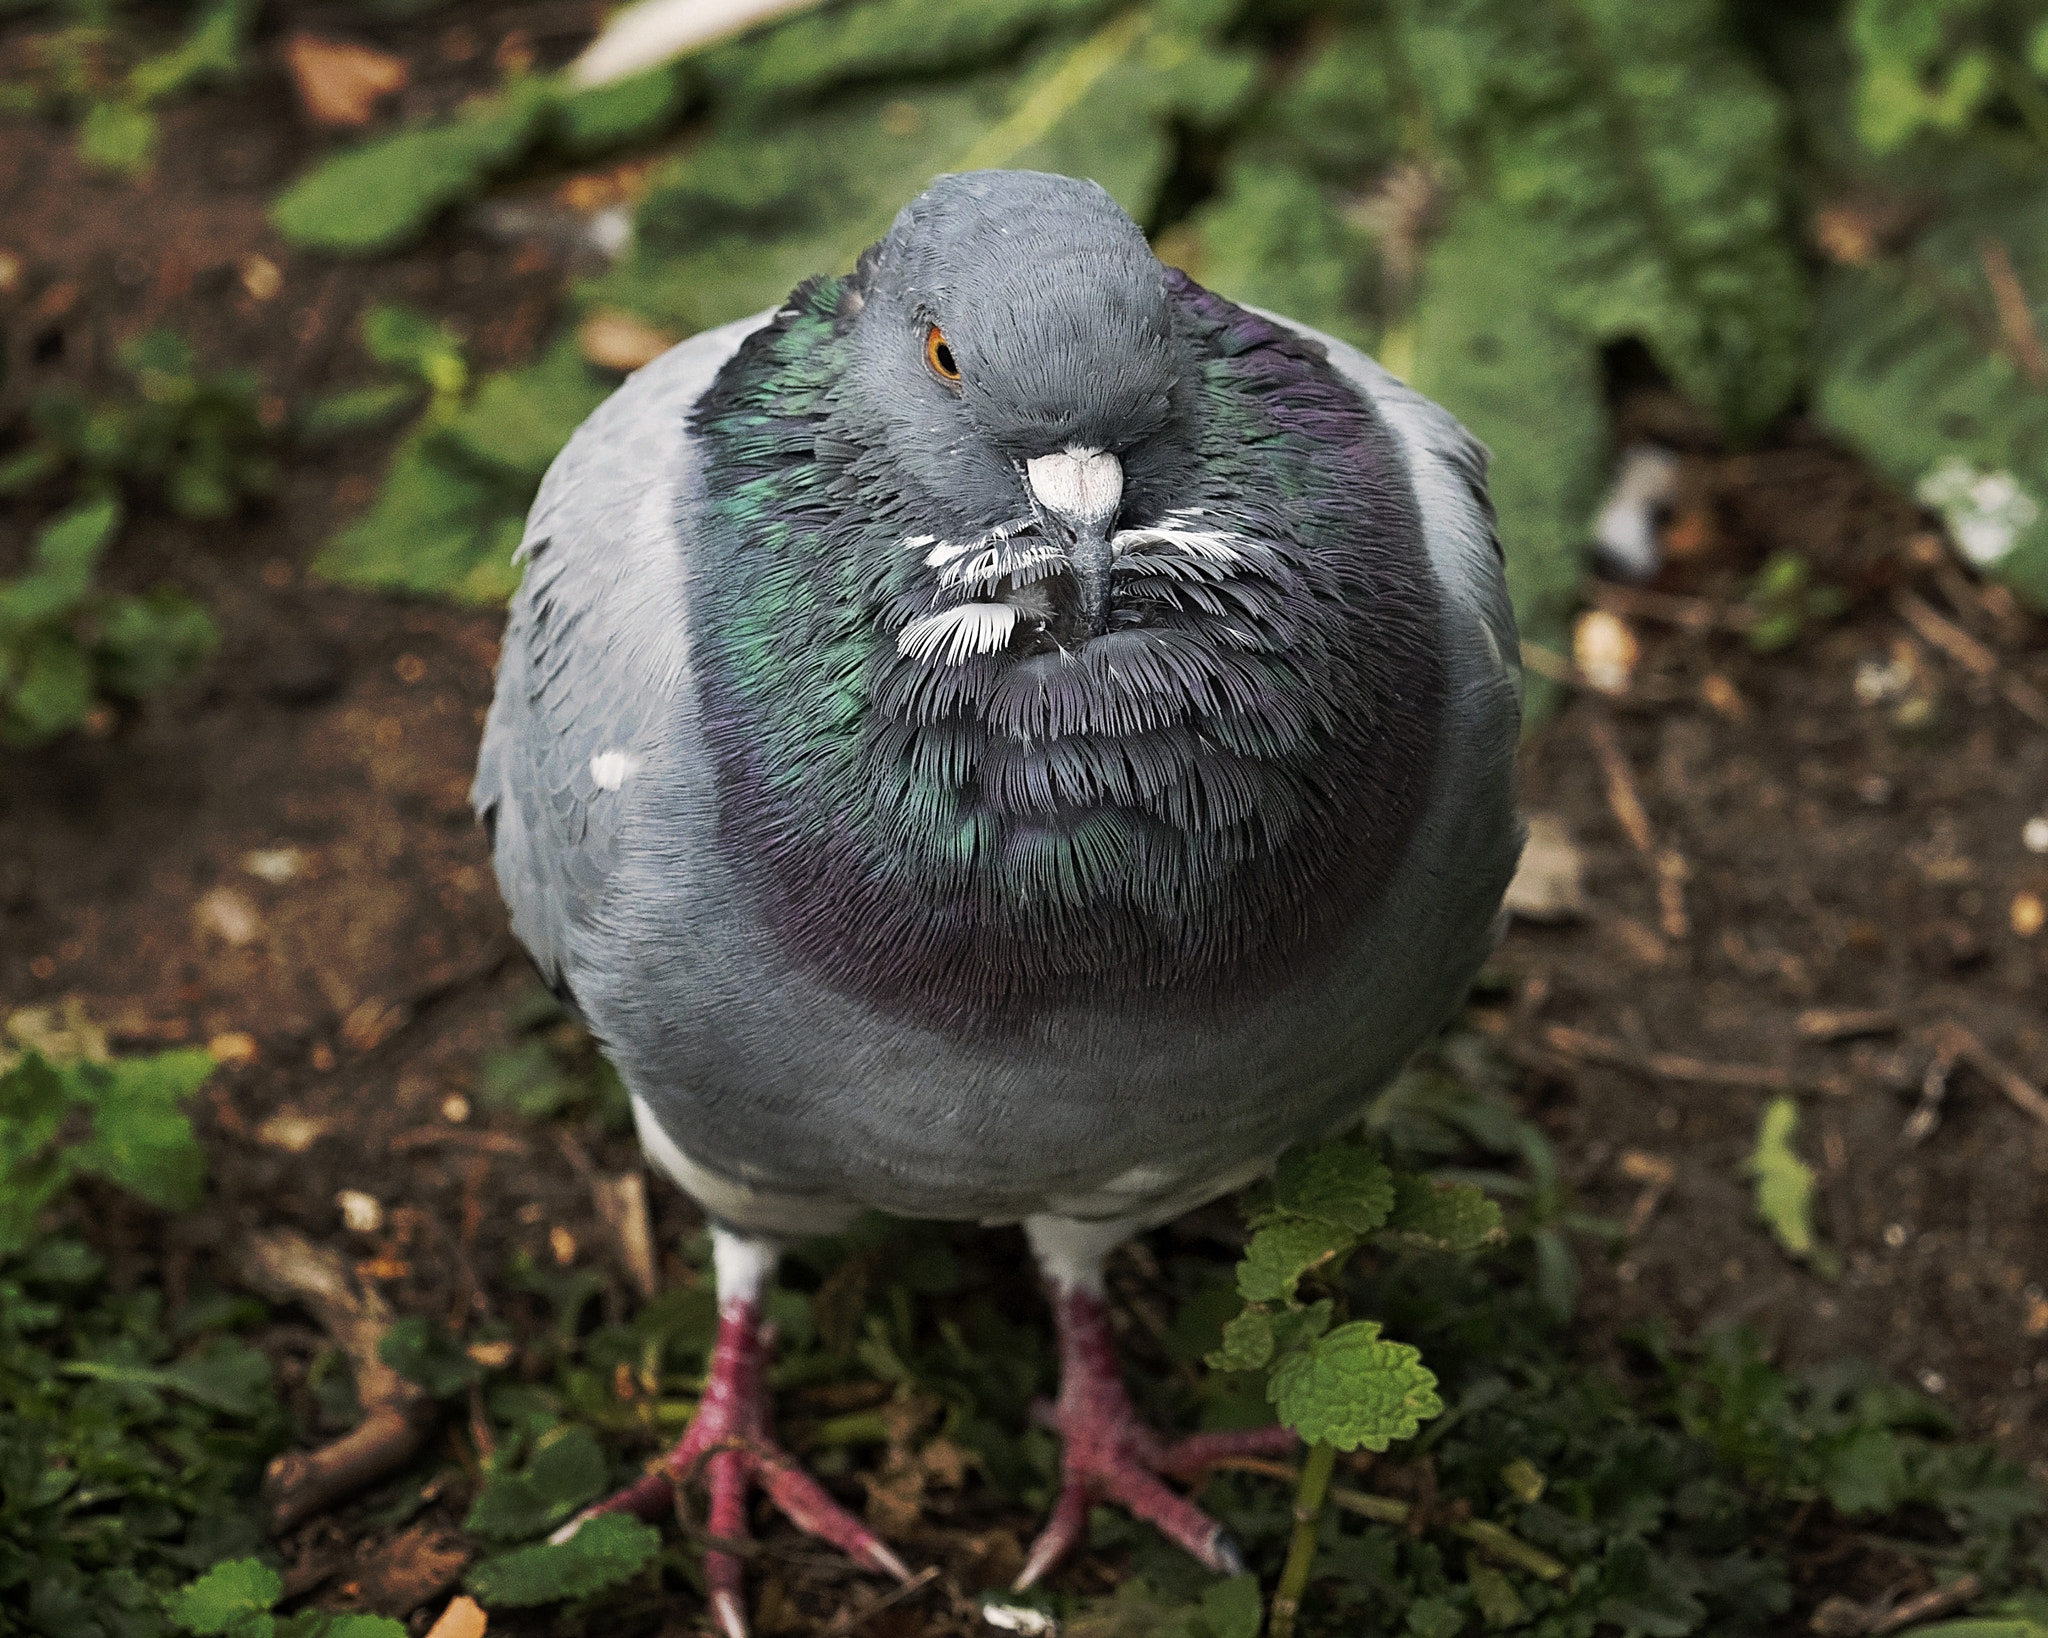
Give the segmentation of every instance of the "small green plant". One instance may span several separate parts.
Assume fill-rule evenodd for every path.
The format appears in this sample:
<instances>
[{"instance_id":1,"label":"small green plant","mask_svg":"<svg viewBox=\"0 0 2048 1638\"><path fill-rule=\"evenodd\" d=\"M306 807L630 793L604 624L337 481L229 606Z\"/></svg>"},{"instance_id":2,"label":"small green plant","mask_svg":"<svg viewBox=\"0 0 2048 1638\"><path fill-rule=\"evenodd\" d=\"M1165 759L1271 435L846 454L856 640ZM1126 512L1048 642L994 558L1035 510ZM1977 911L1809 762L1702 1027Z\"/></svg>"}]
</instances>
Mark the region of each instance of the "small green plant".
<instances>
[{"instance_id":1,"label":"small green plant","mask_svg":"<svg viewBox=\"0 0 2048 1638\"><path fill-rule=\"evenodd\" d=\"M1759 653L1773 653L1793 645L1811 625L1839 617L1847 609L1847 596L1838 588L1814 583L1811 561L1798 552L1782 551L1769 558L1751 581L1746 600L1754 616L1748 632L1749 644Z\"/></svg>"},{"instance_id":2,"label":"small green plant","mask_svg":"<svg viewBox=\"0 0 2048 1638\"><path fill-rule=\"evenodd\" d=\"M1339 1323L1342 1288L1317 1277L1320 1270L1334 1276L1368 1240L1381 1239L1463 1253L1501 1236L1499 1208L1473 1187L1391 1172L1374 1146L1343 1140L1283 1155L1268 1197L1251 1202L1247 1216L1255 1231L1237 1271L1237 1288L1247 1307L1224 1327L1222 1346L1207 1357L1212 1369L1267 1372L1267 1394L1282 1421L1310 1445L1296 1494L1294 1535L1271 1607L1272 1638L1291 1638L1314 1559L1318 1528L1339 1451L1385 1450L1443 1411L1436 1380L1413 1347L1382 1339L1378 1322L1362 1319ZM1300 1294L1304 1279L1323 1286L1327 1294L1308 1302Z\"/></svg>"},{"instance_id":3,"label":"small green plant","mask_svg":"<svg viewBox=\"0 0 2048 1638\"><path fill-rule=\"evenodd\" d=\"M171 1597L167 1608L179 1630L205 1638L407 1638L408 1629L401 1623L381 1616L311 1610L283 1618L272 1612L284 1595L283 1581L275 1570L257 1558L249 1557L222 1562Z\"/></svg>"},{"instance_id":4,"label":"small green plant","mask_svg":"<svg viewBox=\"0 0 2048 1638\"><path fill-rule=\"evenodd\" d=\"M198 604L177 589L163 586L142 595L112 593L94 584L94 571L121 524L121 502L106 496L62 514L37 533L34 562L27 575L0 583L0 744L17 746L41 743L83 725L103 698L140 701L194 670L214 651L218 637L212 621Z\"/></svg>"},{"instance_id":5,"label":"small green plant","mask_svg":"<svg viewBox=\"0 0 2048 1638\"><path fill-rule=\"evenodd\" d=\"M182 1106L214 1070L209 1054L191 1049L135 1059L102 1060L89 1038L81 1056L54 1062L37 1050L0 1055L0 1636L76 1634L81 1638L161 1638L170 1631L162 1599L195 1570L257 1545L262 1535L253 1496L263 1462L286 1434L267 1359L233 1334L264 1316L261 1306L203 1284L173 1310L154 1281L113 1283L105 1262L79 1233L73 1197L80 1188L116 1188L160 1209L182 1209L197 1203L204 1158Z\"/></svg>"},{"instance_id":6,"label":"small green plant","mask_svg":"<svg viewBox=\"0 0 2048 1638\"><path fill-rule=\"evenodd\" d=\"M175 97L206 84L232 80L240 74L248 31L258 9L257 0L199 0L185 8L191 20L183 38L167 51L142 53L130 35L110 23L120 0L65 6L73 21L33 41L41 70L28 82L0 87L0 111L22 114L53 110L77 117L79 156L96 168L131 175L145 173L153 162L160 133L157 109Z\"/></svg>"},{"instance_id":7,"label":"small green plant","mask_svg":"<svg viewBox=\"0 0 2048 1638\"><path fill-rule=\"evenodd\" d=\"M121 490L136 498L158 498L181 516L208 521L229 516L247 499L269 494L278 478L273 435L262 419L255 377L248 372L203 373L188 342L173 332L158 329L123 345L119 356L130 382L120 397L91 398L65 386L38 392L30 408L31 435L23 447L0 463L0 494L28 492L48 483L68 482L89 496Z\"/></svg>"}]
</instances>

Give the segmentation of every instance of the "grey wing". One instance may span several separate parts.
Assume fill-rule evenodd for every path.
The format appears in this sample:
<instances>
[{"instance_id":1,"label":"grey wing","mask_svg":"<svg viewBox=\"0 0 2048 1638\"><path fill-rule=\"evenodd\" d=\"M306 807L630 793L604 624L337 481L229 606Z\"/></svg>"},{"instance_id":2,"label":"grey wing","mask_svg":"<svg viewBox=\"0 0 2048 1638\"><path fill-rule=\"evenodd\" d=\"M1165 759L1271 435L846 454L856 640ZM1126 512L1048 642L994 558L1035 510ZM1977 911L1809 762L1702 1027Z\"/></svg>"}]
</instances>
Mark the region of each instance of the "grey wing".
<instances>
[{"instance_id":1,"label":"grey wing","mask_svg":"<svg viewBox=\"0 0 2048 1638\"><path fill-rule=\"evenodd\" d=\"M518 937L551 987L565 993L577 962L579 937L602 901L631 808L631 780L688 686L686 510L697 467L688 418L697 400L746 335L770 317L765 313L692 337L640 370L587 419L551 465L529 515L518 554L527 571L512 604L470 800L489 835L494 867Z\"/></svg>"}]
</instances>

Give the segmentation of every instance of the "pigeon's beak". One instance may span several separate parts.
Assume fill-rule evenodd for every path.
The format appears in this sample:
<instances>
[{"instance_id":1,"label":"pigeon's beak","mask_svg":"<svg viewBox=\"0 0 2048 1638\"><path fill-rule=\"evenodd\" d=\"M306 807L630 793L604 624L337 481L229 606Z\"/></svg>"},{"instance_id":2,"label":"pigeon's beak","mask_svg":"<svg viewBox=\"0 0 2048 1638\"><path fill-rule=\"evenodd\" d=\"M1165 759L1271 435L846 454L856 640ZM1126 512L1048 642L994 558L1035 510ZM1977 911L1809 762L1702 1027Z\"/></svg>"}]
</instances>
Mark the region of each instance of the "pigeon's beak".
<instances>
[{"instance_id":1,"label":"pigeon's beak","mask_svg":"<svg viewBox=\"0 0 2048 1638\"><path fill-rule=\"evenodd\" d=\"M1106 632L1110 605L1112 550L1108 533L1121 502L1123 475L1119 460L1110 453L1072 446L1066 450L1031 459L1025 471L1034 500L1074 534L1067 554L1090 636L1099 636Z\"/></svg>"}]
</instances>

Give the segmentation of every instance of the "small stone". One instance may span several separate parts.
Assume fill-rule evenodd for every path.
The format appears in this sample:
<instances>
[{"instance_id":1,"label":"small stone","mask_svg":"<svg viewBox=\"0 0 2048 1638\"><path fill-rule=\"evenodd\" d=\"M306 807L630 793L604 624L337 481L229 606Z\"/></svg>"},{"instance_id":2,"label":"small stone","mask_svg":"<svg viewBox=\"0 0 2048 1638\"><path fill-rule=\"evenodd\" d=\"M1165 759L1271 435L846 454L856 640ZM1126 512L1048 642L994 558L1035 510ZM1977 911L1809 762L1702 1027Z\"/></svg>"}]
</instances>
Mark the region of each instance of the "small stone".
<instances>
[{"instance_id":1,"label":"small stone","mask_svg":"<svg viewBox=\"0 0 2048 1638\"><path fill-rule=\"evenodd\" d=\"M1640 643L1631 629L1619 617L1607 611L1595 609L1580 615L1573 632L1573 660L1577 669L1591 687L1605 694L1618 695L1628 692L1640 657Z\"/></svg>"},{"instance_id":2,"label":"small stone","mask_svg":"<svg viewBox=\"0 0 2048 1638\"><path fill-rule=\"evenodd\" d=\"M362 1190L346 1189L336 1194L336 1203L340 1209L345 1226L352 1232L365 1235L375 1234L384 1224L384 1211L380 1201L374 1196Z\"/></svg>"},{"instance_id":3,"label":"small stone","mask_svg":"<svg viewBox=\"0 0 2048 1638\"><path fill-rule=\"evenodd\" d=\"M215 936L233 948L242 948L255 941L261 931L261 919L256 909L247 898L229 887L216 887L201 898L194 910L194 922L201 931Z\"/></svg>"},{"instance_id":4,"label":"small stone","mask_svg":"<svg viewBox=\"0 0 2048 1638\"><path fill-rule=\"evenodd\" d=\"M574 1234L566 1227L558 1225L550 1229L549 1241L551 1252L557 1264L566 1267L573 1263L577 1255L578 1247Z\"/></svg>"},{"instance_id":5,"label":"small stone","mask_svg":"<svg viewBox=\"0 0 2048 1638\"><path fill-rule=\"evenodd\" d=\"M2038 894L2031 892L2020 892L2013 897L2009 910L2010 925L2014 933L2023 938L2033 938L2048 921L2048 908Z\"/></svg>"},{"instance_id":6,"label":"small stone","mask_svg":"<svg viewBox=\"0 0 2048 1638\"><path fill-rule=\"evenodd\" d=\"M297 876L304 865L304 856L298 849L287 846L253 850L242 857L241 865L247 873L273 885L281 885Z\"/></svg>"},{"instance_id":7,"label":"small stone","mask_svg":"<svg viewBox=\"0 0 2048 1638\"><path fill-rule=\"evenodd\" d=\"M628 372L639 369L675 345L676 337L646 323L632 314L617 310L599 310L584 321L577 334L579 349L586 361L605 369Z\"/></svg>"},{"instance_id":8,"label":"small stone","mask_svg":"<svg viewBox=\"0 0 2048 1638\"><path fill-rule=\"evenodd\" d=\"M258 1044L254 1036L246 1032L232 1031L216 1034L207 1042L207 1051L218 1061L228 1068L244 1068L256 1061L259 1054Z\"/></svg>"},{"instance_id":9,"label":"small stone","mask_svg":"<svg viewBox=\"0 0 2048 1638\"><path fill-rule=\"evenodd\" d=\"M440 1111L443 1118L451 1123L459 1124L464 1122L469 1118L471 1107L468 1100L461 1093L451 1094L442 1102Z\"/></svg>"},{"instance_id":10,"label":"small stone","mask_svg":"<svg viewBox=\"0 0 2048 1638\"><path fill-rule=\"evenodd\" d=\"M299 1111L287 1109L270 1116L255 1128L255 1137L259 1143L288 1153L302 1154L335 1129L337 1123L329 1118L311 1116Z\"/></svg>"},{"instance_id":11,"label":"small stone","mask_svg":"<svg viewBox=\"0 0 2048 1638\"><path fill-rule=\"evenodd\" d=\"M1584 860L1561 817L1549 814L1534 814L1529 817L1527 841L1504 900L1509 913L1523 920L1541 923L1565 922L1581 918L1588 910L1583 884Z\"/></svg>"},{"instance_id":12,"label":"small stone","mask_svg":"<svg viewBox=\"0 0 2048 1638\"><path fill-rule=\"evenodd\" d=\"M275 298L282 288L283 274L273 261L261 254L251 254L242 258L238 265L238 276L245 291L257 302L267 302Z\"/></svg>"},{"instance_id":13,"label":"small stone","mask_svg":"<svg viewBox=\"0 0 2048 1638\"><path fill-rule=\"evenodd\" d=\"M2048 854L2048 816L2037 815L2027 820L2022 829L2022 842L2027 851L2036 854Z\"/></svg>"}]
</instances>

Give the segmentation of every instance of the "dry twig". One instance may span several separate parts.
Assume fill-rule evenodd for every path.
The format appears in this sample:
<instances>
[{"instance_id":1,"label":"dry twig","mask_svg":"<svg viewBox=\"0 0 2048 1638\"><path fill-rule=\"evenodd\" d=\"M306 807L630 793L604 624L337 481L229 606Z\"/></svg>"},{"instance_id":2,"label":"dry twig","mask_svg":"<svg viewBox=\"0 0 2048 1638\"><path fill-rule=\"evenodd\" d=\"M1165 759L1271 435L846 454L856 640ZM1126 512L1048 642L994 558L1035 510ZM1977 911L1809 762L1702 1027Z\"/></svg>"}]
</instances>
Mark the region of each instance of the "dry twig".
<instances>
[{"instance_id":1,"label":"dry twig","mask_svg":"<svg viewBox=\"0 0 2048 1638\"><path fill-rule=\"evenodd\" d=\"M1973 1032L1958 1023L1950 1021L1936 1026L1930 1034L1938 1055L1946 1053L1956 1060L1966 1062L1994 1085L2014 1104L2037 1121L2048 1126L2048 1098L2028 1080L1990 1052Z\"/></svg>"},{"instance_id":2,"label":"dry twig","mask_svg":"<svg viewBox=\"0 0 2048 1638\"><path fill-rule=\"evenodd\" d=\"M1639 1054L1618 1042L1564 1025L1549 1025L1542 1030L1542 1048L1566 1060L1601 1063L1627 1069L1650 1078L1777 1091L1795 1090L1798 1084L1790 1071L1773 1066L1718 1063L1674 1053Z\"/></svg>"},{"instance_id":3,"label":"dry twig","mask_svg":"<svg viewBox=\"0 0 2048 1638\"><path fill-rule=\"evenodd\" d=\"M2048 697L2026 680L2002 669L1997 654L1961 627L1938 614L1931 605L1903 585L1893 590L1893 607L1919 637L1940 650L1970 674L1995 685L2010 705L2039 726L2048 727Z\"/></svg>"},{"instance_id":4,"label":"dry twig","mask_svg":"<svg viewBox=\"0 0 2048 1638\"><path fill-rule=\"evenodd\" d=\"M288 1230L252 1236L236 1252L237 1273L247 1284L277 1301L296 1301L311 1311L332 1340L350 1357L364 1416L355 1429L315 1451L287 1451L271 1461L262 1484L272 1532L280 1533L334 1501L355 1492L409 1462L434 1425L437 1410L430 1396L383 1361L377 1349L392 1325L392 1313L374 1288L357 1288L344 1257Z\"/></svg>"}]
</instances>

